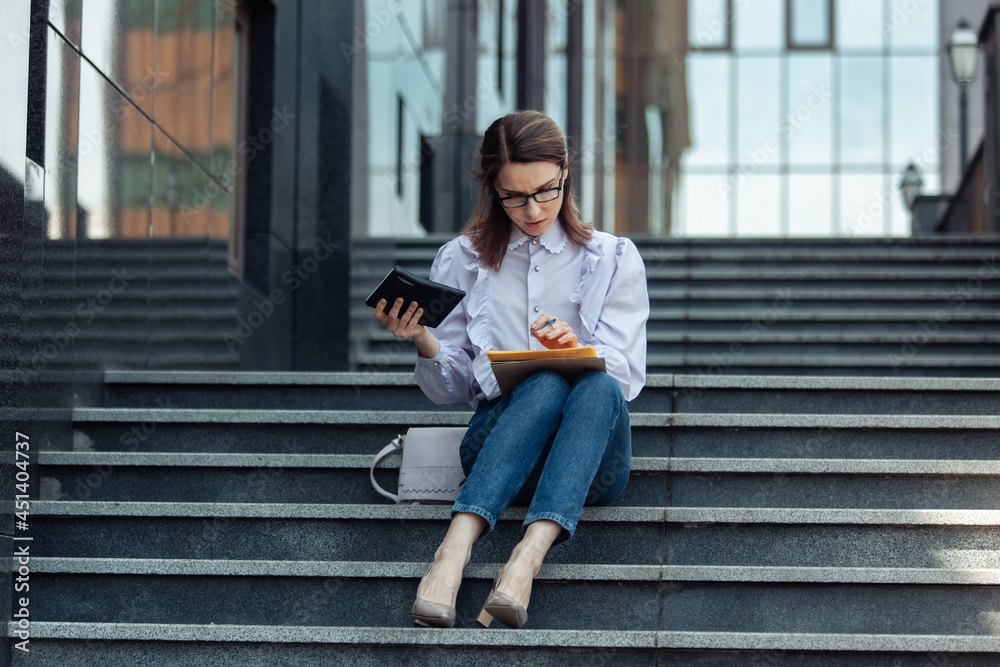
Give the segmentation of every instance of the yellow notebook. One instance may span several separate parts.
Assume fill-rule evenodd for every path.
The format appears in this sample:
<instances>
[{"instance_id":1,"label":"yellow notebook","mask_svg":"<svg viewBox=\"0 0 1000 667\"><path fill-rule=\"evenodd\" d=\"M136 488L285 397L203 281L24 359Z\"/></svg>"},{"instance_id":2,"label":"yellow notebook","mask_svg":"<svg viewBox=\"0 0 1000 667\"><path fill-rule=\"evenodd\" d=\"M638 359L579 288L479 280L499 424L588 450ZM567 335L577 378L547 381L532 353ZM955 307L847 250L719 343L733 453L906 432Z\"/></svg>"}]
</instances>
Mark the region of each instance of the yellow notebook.
<instances>
[{"instance_id":1,"label":"yellow notebook","mask_svg":"<svg viewBox=\"0 0 1000 667\"><path fill-rule=\"evenodd\" d=\"M502 351L487 351L487 355L491 363L540 359L590 358L597 358L596 348L592 346L578 346L574 348L534 350Z\"/></svg>"},{"instance_id":2,"label":"yellow notebook","mask_svg":"<svg viewBox=\"0 0 1000 667\"><path fill-rule=\"evenodd\" d=\"M583 346L572 348L553 350L498 351L488 351L487 355L491 363L491 367L502 394L507 394L523 381L540 370L552 370L572 381L582 374L592 370L606 372L605 360L597 356L595 346Z\"/></svg>"}]
</instances>

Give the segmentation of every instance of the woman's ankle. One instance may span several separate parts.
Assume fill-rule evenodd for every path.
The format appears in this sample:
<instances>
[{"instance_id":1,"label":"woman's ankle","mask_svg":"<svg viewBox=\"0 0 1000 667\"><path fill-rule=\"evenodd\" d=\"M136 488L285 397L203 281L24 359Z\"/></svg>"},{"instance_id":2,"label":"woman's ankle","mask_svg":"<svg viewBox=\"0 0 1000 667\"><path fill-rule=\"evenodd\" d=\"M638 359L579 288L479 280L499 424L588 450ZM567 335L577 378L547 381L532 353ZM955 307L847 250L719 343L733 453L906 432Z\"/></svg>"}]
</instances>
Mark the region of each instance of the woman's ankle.
<instances>
[{"instance_id":1,"label":"woman's ankle","mask_svg":"<svg viewBox=\"0 0 1000 667\"><path fill-rule=\"evenodd\" d=\"M439 563L461 563L463 569L469 563L471 556L471 549L465 549L461 547L454 547L443 543L434 553L433 561Z\"/></svg>"}]
</instances>

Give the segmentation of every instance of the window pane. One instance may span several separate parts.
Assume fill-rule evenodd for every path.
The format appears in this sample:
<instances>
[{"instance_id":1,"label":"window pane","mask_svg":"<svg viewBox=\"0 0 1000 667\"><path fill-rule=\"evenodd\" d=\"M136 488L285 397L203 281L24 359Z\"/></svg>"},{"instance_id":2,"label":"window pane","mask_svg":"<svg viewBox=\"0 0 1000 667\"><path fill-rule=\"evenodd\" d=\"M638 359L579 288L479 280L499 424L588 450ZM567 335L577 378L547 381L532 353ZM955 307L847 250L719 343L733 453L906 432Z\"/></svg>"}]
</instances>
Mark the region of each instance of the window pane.
<instances>
[{"instance_id":1,"label":"window pane","mask_svg":"<svg viewBox=\"0 0 1000 667\"><path fill-rule=\"evenodd\" d=\"M745 180L737 189L736 194L738 203L737 220L737 234L743 236L775 236L780 234L780 177L776 175L755 175Z\"/></svg>"},{"instance_id":2,"label":"window pane","mask_svg":"<svg viewBox=\"0 0 1000 667\"><path fill-rule=\"evenodd\" d=\"M396 142L395 132L389 129L396 127L397 121L396 117L395 90L396 82L395 69L392 63L381 61L368 61L368 121L371 127L384 128L379 132L368 132L368 159L371 167L388 169L393 166Z\"/></svg>"},{"instance_id":3,"label":"window pane","mask_svg":"<svg viewBox=\"0 0 1000 667\"><path fill-rule=\"evenodd\" d=\"M883 27L889 38L889 44L892 49L910 49L917 48L929 51L937 51L939 39L938 34L938 2L934 0L890 0L889 12Z\"/></svg>"},{"instance_id":4,"label":"window pane","mask_svg":"<svg viewBox=\"0 0 1000 667\"><path fill-rule=\"evenodd\" d=\"M832 236L832 178L829 174L817 175L804 175L792 174L788 180L789 208L789 217L788 232L790 236Z\"/></svg>"},{"instance_id":5,"label":"window pane","mask_svg":"<svg viewBox=\"0 0 1000 667\"><path fill-rule=\"evenodd\" d=\"M738 92L737 111L737 159L742 169L744 164L754 171L766 166L776 167L779 161L779 138L777 120L780 115L780 62L778 58L764 57L738 58L736 75Z\"/></svg>"},{"instance_id":6,"label":"window pane","mask_svg":"<svg viewBox=\"0 0 1000 667\"><path fill-rule=\"evenodd\" d=\"M729 71L730 65L728 56L713 54L697 54L689 57L687 65L687 76L689 91L691 148L686 150L682 159L685 166L698 165L725 165L729 163L728 153L729 133L728 110L730 105L729 94Z\"/></svg>"},{"instance_id":7,"label":"window pane","mask_svg":"<svg viewBox=\"0 0 1000 667\"><path fill-rule=\"evenodd\" d=\"M888 178L881 173L843 175L840 178L840 234L849 237L875 237L885 235L894 197L900 197L899 193L893 188Z\"/></svg>"},{"instance_id":8,"label":"window pane","mask_svg":"<svg viewBox=\"0 0 1000 667\"><path fill-rule=\"evenodd\" d=\"M734 1L734 26L735 30L734 41L737 50L760 49L779 51L784 48L785 36L784 9L786 0L755 0L751 2Z\"/></svg>"},{"instance_id":9,"label":"window pane","mask_svg":"<svg viewBox=\"0 0 1000 667\"><path fill-rule=\"evenodd\" d=\"M678 234L686 236L723 236L728 234L728 199L725 194L726 190L727 176L721 173L714 175L682 175L679 186L681 219L678 228Z\"/></svg>"},{"instance_id":10,"label":"window pane","mask_svg":"<svg viewBox=\"0 0 1000 667\"><path fill-rule=\"evenodd\" d=\"M730 18L727 14L727 0L689 0L688 31L691 48L722 48L727 47L730 27Z\"/></svg>"},{"instance_id":11,"label":"window pane","mask_svg":"<svg viewBox=\"0 0 1000 667\"><path fill-rule=\"evenodd\" d=\"M832 91L831 75L832 59L827 53L813 54L797 54L788 57L789 77L788 109L781 125L782 133L789 143L789 163L803 165L831 165Z\"/></svg>"},{"instance_id":12,"label":"window pane","mask_svg":"<svg viewBox=\"0 0 1000 667\"><path fill-rule=\"evenodd\" d=\"M839 86L840 96L840 138L841 162L850 165L870 165L874 167L883 163L883 60L879 57L845 57L840 58Z\"/></svg>"},{"instance_id":13,"label":"window pane","mask_svg":"<svg viewBox=\"0 0 1000 667\"><path fill-rule=\"evenodd\" d=\"M830 44L830 12L829 0L792 0L791 7L792 12L791 21L791 40L793 46L821 46Z\"/></svg>"},{"instance_id":14,"label":"window pane","mask_svg":"<svg viewBox=\"0 0 1000 667\"><path fill-rule=\"evenodd\" d=\"M850 49L881 50L883 46L883 2L879 0L839 0L835 2L836 22L836 38L838 49Z\"/></svg>"},{"instance_id":15,"label":"window pane","mask_svg":"<svg viewBox=\"0 0 1000 667\"><path fill-rule=\"evenodd\" d=\"M935 172L940 170L940 150L938 133L938 70L939 62L937 56L895 56L890 58L890 71L891 149L892 171L901 171L911 159L925 172Z\"/></svg>"}]
</instances>

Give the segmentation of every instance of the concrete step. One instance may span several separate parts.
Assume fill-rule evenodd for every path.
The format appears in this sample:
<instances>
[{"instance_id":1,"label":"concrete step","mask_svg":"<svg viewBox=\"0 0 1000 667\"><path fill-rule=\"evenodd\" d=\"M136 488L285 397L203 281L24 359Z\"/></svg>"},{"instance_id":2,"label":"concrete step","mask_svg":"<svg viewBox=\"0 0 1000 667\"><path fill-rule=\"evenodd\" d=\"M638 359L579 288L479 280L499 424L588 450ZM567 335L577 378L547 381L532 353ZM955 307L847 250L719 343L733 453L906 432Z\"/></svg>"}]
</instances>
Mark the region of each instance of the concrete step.
<instances>
[{"instance_id":1,"label":"concrete step","mask_svg":"<svg viewBox=\"0 0 1000 667\"><path fill-rule=\"evenodd\" d=\"M585 507L575 539L550 552L549 564L689 565L832 567L1000 568L1000 510L681 507ZM450 516L450 507L371 504L36 501L31 508L32 554L39 557L276 560L424 561L442 539ZM503 562L520 537L526 507L516 506L505 511L495 532L474 549L473 562Z\"/></svg>"},{"instance_id":2,"label":"concrete step","mask_svg":"<svg viewBox=\"0 0 1000 667\"><path fill-rule=\"evenodd\" d=\"M667 660L672 664L734 666L747 664L841 666L876 658L893 667L926 667L928 656L971 667L992 667L1000 644L995 636L969 635L956 636L816 633L758 633L638 630L604 631L555 630L455 628L451 629L358 627L278 626L38 622L32 635L30 656L15 655L14 665L66 665L147 664L172 665L208 664L238 667L249 664L285 665L299 667L336 664L378 665L391 664L433 664L442 667L462 667L473 664L500 664L515 659L523 665L655 665Z\"/></svg>"},{"instance_id":3,"label":"concrete step","mask_svg":"<svg viewBox=\"0 0 1000 667\"><path fill-rule=\"evenodd\" d=\"M668 281L673 282L744 282L751 283L771 281L820 282L835 281L884 283L941 282L952 288L972 278L977 278L977 270L984 265L983 258L967 256L963 259L955 257L952 262L915 258L904 254L902 260L892 261L887 257L884 263L865 262L861 264L838 262L759 262L750 267L732 267L725 257L715 261L678 261L667 259L647 258L646 275L650 282ZM365 263L352 268L352 276L359 289L369 282L378 283L386 274ZM987 264L985 273L993 267Z\"/></svg>"},{"instance_id":4,"label":"concrete step","mask_svg":"<svg viewBox=\"0 0 1000 667\"><path fill-rule=\"evenodd\" d=\"M662 581L632 578L618 571L609 578L535 580L529 622L531 629L572 630L666 630L716 632L785 632L957 635L1000 637L996 628L995 593L989 584L887 584L878 580L859 583L763 582ZM256 567L254 575L91 573L32 573L33 621L101 622L111 618L136 623L410 627L409 612L416 583L410 578L370 576L266 574L266 567ZM474 619L490 588L490 573L471 579L461 587L456 606L461 627L473 627ZM987 580L996 581L995 571Z\"/></svg>"},{"instance_id":5,"label":"concrete step","mask_svg":"<svg viewBox=\"0 0 1000 667\"><path fill-rule=\"evenodd\" d=\"M707 346L711 345L730 346L737 343L749 350L775 345L821 346L865 349L889 346L918 345L922 347L952 347L956 350L969 350L969 354L975 354L985 346L991 346L994 351L1000 342L1000 326L986 332L967 332L956 327L947 330L925 331L908 327L897 330L831 331L825 329L813 331L795 332L774 332L769 327L763 331L749 328L743 331L738 327L733 330L704 330L689 321L687 330L653 330L647 332L647 344L649 349L682 344ZM367 340L372 348L378 345L400 344L399 340L382 327L371 327L370 331L353 334Z\"/></svg>"},{"instance_id":6,"label":"concrete step","mask_svg":"<svg viewBox=\"0 0 1000 667\"><path fill-rule=\"evenodd\" d=\"M658 373L699 373L703 374L766 375L798 374L807 375L928 377L997 377L1000 372L1000 355L931 354L922 352L919 347L913 352L901 348L898 353L887 354L855 355L806 356L790 354L772 355L725 354L647 355L647 371Z\"/></svg>"},{"instance_id":7,"label":"concrete step","mask_svg":"<svg viewBox=\"0 0 1000 667\"><path fill-rule=\"evenodd\" d=\"M790 354L829 358L835 361L842 356L879 356L905 359L904 355L962 356L974 359L980 356L994 356L1000 348L1000 333L970 334L926 333L914 330L892 334L874 332L829 334L815 333L756 333L740 334L735 332L650 332L647 336L647 357L733 355L749 358L756 356L772 357L781 354ZM355 339L355 350L366 358L380 358L384 350L390 350L398 343L384 330L369 338L362 335ZM415 364L416 355L411 348L405 347L399 356L401 362L403 352L409 352Z\"/></svg>"},{"instance_id":8,"label":"concrete step","mask_svg":"<svg viewBox=\"0 0 1000 667\"><path fill-rule=\"evenodd\" d=\"M934 377L979 377L990 378L1000 376L1000 355L954 354L929 354L901 347L897 353L878 353L867 355L835 354L825 355L763 355L735 354L730 350L722 354L647 354L647 372L654 374L672 374L791 375L861 376ZM393 347L391 353L356 351L352 356L352 364L357 371L373 373L405 373L414 369L417 354L412 350Z\"/></svg>"},{"instance_id":9,"label":"concrete step","mask_svg":"<svg viewBox=\"0 0 1000 667\"><path fill-rule=\"evenodd\" d=\"M891 307L935 305L948 310L956 310L959 298L963 308L973 308L985 302L995 303L1000 292L1000 280L982 283L975 289L961 290L962 286L951 283L936 287L907 284L898 284L893 281L874 281L869 285L852 281L837 285L821 282L814 285L793 279L788 281L761 285L749 285L743 281L732 286L691 284L668 280L664 286L649 284L648 293L651 308L677 307L695 301L708 306L737 301L742 307L759 307L772 310L824 307L832 303L857 307L883 303ZM352 289L351 309L372 313L363 302L379 282L370 285L358 284Z\"/></svg>"},{"instance_id":10,"label":"concrete step","mask_svg":"<svg viewBox=\"0 0 1000 667\"><path fill-rule=\"evenodd\" d=\"M92 324L78 327L72 337L73 343L77 349L86 349L91 346L98 347L132 345L180 343L199 343L225 347L225 342L221 340L222 333L231 332L237 324L234 317L228 321L219 319L212 321L203 321L196 326L191 326L168 328L153 328L147 322L139 329L128 329L95 319ZM22 340L46 343L65 340L68 336L63 328L20 335ZM0 336L5 331L0 327Z\"/></svg>"},{"instance_id":11,"label":"concrete step","mask_svg":"<svg viewBox=\"0 0 1000 667\"><path fill-rule=\"evenodd\" d=\"M986 416L790 414L640 413L631 414L633 456L660 456L777 457L868 458L999 459L1000 445L989 431L1000 427L1000 416ZM160 409L77 408L72 411L77 441L63 444L64 449L96 451L195 452L319 454L353 454L372 455L410 426L444 425L459 426L467 424L470 412L398 411L384 413L367 411L267 410L201 410L164 407Z\"/></svg>"},{"instance_id":12,"label":"concrete step","mask_svg":"<svg viewBox=\"0 0 1000 667\"><path fill-rule=\"evenodd\" d=\"M155 407L157 399L169 398L171 406L190 408L271 408L286 406L301 409L332 410L359 410L385 408L396 410L436 410L469 412L468 404L435 406L416 386L411 368L409 373L396 374L297 372L242 372L220 373L124 371L106 371L104 375L104 405L108 407Z\"/></svg>"},{"instance_id":13,"label":"concrete step","mask_svg":"<svg viewBox=\"0 0 1000 667\"><path fill-rule=\"evenodd\" d=\"M1000 323L1000 311L968 311L963 308L948 308L943 316L935 317L936 311L928 313L927 308L897 309L882 311L869 311L850 308L832 308L820 310L787 308L780 311L772 307L766 312L736 304L722 308L716 305L692 302L677 308L652 308L650 318L652 322L681 321L687 323L703 325L709 322L737 323L741 326L746 323L767 323L769 328L781 322L809 324L813 323L832 324L847 324L855 322L867 322L883 325L890 323L937 323L944 326L950 323Z\"/></svg>"},{"instance_id":14,"label":"concrete step","mask_svg":"<svg viewBox=\"0 0 1000 667\"><path fill-rule=\"evenodd\" d=\"M586 581L788 583L832 583L910 585L1000 585L1000 568L834 567L790 567L762 566L758 567L673 565L561 564L545 563L535 579L542 581L578 583ZM327 561L174 559L84 558L38 557L32 559L32 572L41 574L116 575L309 577L375 579L409 579L416 583L426 571L426 563L410 561ZM491 582L503 563L477 563L469 564L463 572L463 579Z\"/></svg>"},{"instance_id":15,"label":"concrete step","mask_svg":"<svg viewBox=\"0 0 1000 667\"><path fill-rule=\"evenodd\" d=\"M982 288L963 293L954 289L929 289L878 284L868 288L858 285L845 289L831 289L824 286L812 287L796 285L786 285L777 289L745 287L730 288L718 287L651 287L648 292L651 307L677 306L693 300L708 304L719 302L738 302L744 307L760 307L774 310L777 299L779 306L790 308L804 308L816 305L843 304L858 308L879 304L895 307L936 303L945 308L954 307L958 298L962 299L963 308L972 308L985 302L995 304L1000 284L1000 279L994 284L984 282Z\"/></svg>"},{"instance_id":16,"label":"concrete step","mask_svg":"<svg viewBox=\"0 0 1000 667\"><path fill-rule=\"evenodd\" d=\"M720 256L746 255L780 257L805 253L823 253L828 256L859 257L897 252L915 254L933 258L954 254L991 254L1000 250L1000 241L995 237L884 238L671 238L634 236L632 240L641 251L656 252L666 256L688 257L709 255ZM436 249L453 238L455 234L434 234L421 238L352 238L352 251L367 258L383 256L387 249L413 253Z\"/></svg>"},{"instance_id":17,"label":"concrete step","mask_svg":"<svg viewBox=\"0 0 1000 667\"><path fill-rule=\"evenodd\" d=\"M0 351L0 364L8 363L15 367L22 366L27 355L27 371L31 373L48 370L78 371L83 370L98 372L107 367L146 367L153 370L177 370L190 369L226 371L238 368L240 360L238 354L231 353L225 345L210 347L206 344L196 345L194 350L178 350L158 348L154 346L146 348L137 345L131 349L123 349L119 346L102 348L96 345L90 349L67 348L60 350L55 358L45 358L37 347L25 352L11 352L7 357Z\"/></svg>"},{"instance_id":18,"label":"concrete step","mask_svg":"<svg viewBox=\"0 0 1000 667\"><path fill-rule=\"evenodd\" d=\"M743 459L640 457L633 459L631 479L617 506L704 506L818 508L927 509L1000 509L1000 462L963 460ZM380 503L380 498L369 484L370 455L266 455L76 452L40 452L37 459L45 490L43 500L102 501L304 503ZM375 475L384 489L395 490L400 457L395 457Z\"/></svg>"},{"instance_id":19,"label":"concrete step","mask_svg":"<svg viewBox=\"0 0 1000 667\"><path fill-rule=\"evenodd\" d=\"M64 333L69 322L75 322L83 333L98 331L105 336L104 327L110 327L115 331L122 329L148 329L152 331L179 331L222 327L230 332L237 326L238 308L234 302L229 308L201 309L185 309L174 311L149 312L140 310L104 312L88 321L89 315L84 317L59 311L25 308L20 320L23 325L16 330L7 329L0 335L11 336L25 330L37 332L35 336L49 337Z\"/></svg>"}]
</instances>

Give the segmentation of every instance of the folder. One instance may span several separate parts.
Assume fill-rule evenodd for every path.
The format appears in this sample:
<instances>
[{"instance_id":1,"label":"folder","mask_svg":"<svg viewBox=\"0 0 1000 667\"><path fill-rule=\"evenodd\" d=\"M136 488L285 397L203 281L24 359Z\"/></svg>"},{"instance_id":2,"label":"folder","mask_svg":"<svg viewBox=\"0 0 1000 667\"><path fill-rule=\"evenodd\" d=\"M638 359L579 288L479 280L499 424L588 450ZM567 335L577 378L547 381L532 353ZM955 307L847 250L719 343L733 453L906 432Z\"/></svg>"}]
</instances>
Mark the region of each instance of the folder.
<instances>
[{"instance_id":1,"label":"folder","mask_svg":"<svg viewBox=\"0 0 1000 667\"><path fill-rule=\"evenodd\" d=\"M597 356L595 346L581 346L572 348L549 350L499 351L488 351L487 356L491 363L491 367L502 394L507 394L527 378L540 370L551 370L572 381L587 371L596 370L606 373L606 364L604 359Z\"/></svg>"}]
</instances>

